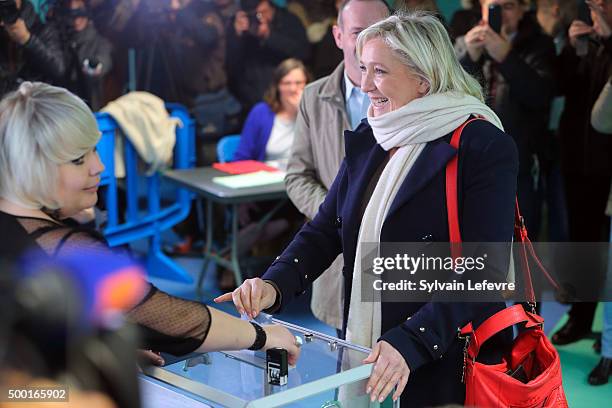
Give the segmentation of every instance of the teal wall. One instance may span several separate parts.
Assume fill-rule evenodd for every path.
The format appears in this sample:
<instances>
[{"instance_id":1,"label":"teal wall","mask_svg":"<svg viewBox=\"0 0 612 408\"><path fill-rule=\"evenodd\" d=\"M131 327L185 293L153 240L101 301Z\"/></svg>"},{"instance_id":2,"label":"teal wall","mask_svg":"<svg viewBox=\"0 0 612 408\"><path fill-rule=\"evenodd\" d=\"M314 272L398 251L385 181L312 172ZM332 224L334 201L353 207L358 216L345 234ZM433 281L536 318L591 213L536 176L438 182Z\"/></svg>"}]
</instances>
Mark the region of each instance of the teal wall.
<instances>
[{"instance_id":1,"label":"teal wall","mask_svg":"<svg viewBox=\"0 0 612 408\"><path fill-rule=\"evenodd\" d=\"M440 9L442 14L445 18L448 23L451 18L453 13L457 10L461 8L460 0L437 0L437 4Z\"/></svg>"}]
</instances>

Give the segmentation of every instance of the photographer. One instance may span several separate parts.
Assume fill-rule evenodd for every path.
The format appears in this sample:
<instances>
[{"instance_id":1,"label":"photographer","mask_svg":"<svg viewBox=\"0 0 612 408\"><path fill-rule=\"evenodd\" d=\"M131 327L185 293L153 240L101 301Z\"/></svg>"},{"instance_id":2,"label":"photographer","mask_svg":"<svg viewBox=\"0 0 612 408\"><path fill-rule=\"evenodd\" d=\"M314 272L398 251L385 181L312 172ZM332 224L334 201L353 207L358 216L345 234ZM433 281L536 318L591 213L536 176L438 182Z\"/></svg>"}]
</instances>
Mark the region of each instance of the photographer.
<instances>
[{"instance_id":1,"label":"photographer","mask_svg":"<svg viewBox=\"0 0 612 408\"><path fill-rule=\"evenodd\" d=\"M66 76L66 87L86 101L93 111L99 110L104 104L102 81L106 74L112 69L112 46L110 42L99 34L89 16L89 11L84 0L65 0L60 3L58 13L61 21L63 42L66 48L66 56L68 60Z\"/></svg>"},{"instance_id":2,"label":"photographer","mask_svg":"<svg viewBox=\"0 0 612 408\"><path fill-rule=\"evenodd\" d=\"M61 83L65 73L65 64L58 32L52 24L42 24L31 3L26 0L0 0L0 96L13 89L23 80L38 80L53 83Z\"/></svg>"},{"instance_id":3,"label":"photographer","mask_svg":"<svg viewBox=\"0 0 612 408\"><path fill-rule=\"evenodd\" d=\"M242 10L238 11L233 24L228 33L228 59L227 64L231 89L241 102L245 112L249 111L254 105L262 99L266 86L271 82L274 69L282 61L288 58L295 58L305 61L309 56L309 45L303 25L297 17L286 10L276 7L268 0L241 0Z\"/></svg>"},{"instance_id":4,"label":"photographer","mask_svg":"<svg viewBox=\"0 0 612 408\"><path fill-rule=\"evenodd\" d=\"M175 94L172 100L177 100L190 107L194 107L197 96L217 92L226 88L227 78L224 67L225 61L225 34L222 19L215 4L211 2L204 2L200 0L170 0L169 29L163 38L167 52L166 58L175 87Z\"/></svg>"},{"instance_id":5,"label":"photographer","mask_svg":"<svg viewBox=\"0 0 612 408\"><path fill-rule=\"evenodd\" d=\"M550 106L554 93L554 74L555 50L553 40L543 33L532 15L528 12L528 2L524 0L482 0L481 5L483 19L464 36L457 38L455 46L460 62L466 70L477 78L483 80L488 104L499 116L507 132L514 138L519 149L519 158L518 199L531 236L537 238L539 229L543 196L541 168L541 156L544 149ZM490 17L490 6L495 6L498 19Z\"/></svg>"}]
</instances>

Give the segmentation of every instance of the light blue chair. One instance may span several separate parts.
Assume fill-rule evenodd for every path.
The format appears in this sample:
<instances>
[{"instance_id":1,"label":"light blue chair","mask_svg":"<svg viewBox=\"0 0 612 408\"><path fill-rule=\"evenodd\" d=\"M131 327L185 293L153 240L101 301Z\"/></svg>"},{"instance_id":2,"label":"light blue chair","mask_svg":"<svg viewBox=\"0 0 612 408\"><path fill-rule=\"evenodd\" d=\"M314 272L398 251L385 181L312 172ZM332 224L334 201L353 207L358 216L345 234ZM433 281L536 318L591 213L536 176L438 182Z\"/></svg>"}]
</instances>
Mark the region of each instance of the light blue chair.
<instances>
[{"instance_id":1,"label":"light blue chair","mask_svg":"<svg viewBox=\"0 0 612 408\"><path fill-rule=\"evenodd\" d=\"M121 130L114 118L107 113L97 112L96 119L102 136L97 146L98 153L106 168L101 176L100 186L106 186L105 202L108 215L107 223L102 232L111 247L121 245L145 238L150 239L146 262L148 274L168 279L191 283L193 280L189 274L164 253L161 248L161 232L170 228L185 219L190 212L192 193L185 189L176 188L175 197L171 204L162 206L161 193L161 183L162 175L158 172L149 176L138 173L138 155L134 147L127 138L123 138L124 146L124 159L126 174L124 187L126 193L127 207L124 221L119 223L118 188L118 181L115 177L115 134ZM193 168L195 164L195 122L183 106L176 104L165 104L171 116L179 119L184 126L176 128L176 141L174 149L173 169ZM146 194L140 197L138 185L146 184ZM142 197L146 200L146 208L139 208L139 201Z\"/></svg>"},{"instance_id":2,"label":"light blue chair","mask_svg":"<svg viewBox=\"0 0 612 408\"><path fill-rule=\"evenodd\" d=\"M241 136L239 135L229 135L221 138L217 145L217 158L220 163L224 163L233 161L234 155L239 145Z\"/></svg>"},{"instance_id":3,"label":"light blue chair","mask_svg":"<svg viewBox=\"0 0 612 408\"><path fill-rule=\"evenodd\" d=\"M228 135L223 137L218 141L217 146L217 160L221 163L225 163L233 161L234 155L239 145L241 136L242 135L236 134L234 135ZM230 231L231 221L231 211L227 208L226 213L225 227L226 231ZM200 216L200 219L203 219L203 216ZM199 282L198 287L201 286Z\"/></svg>"}]
</instances>

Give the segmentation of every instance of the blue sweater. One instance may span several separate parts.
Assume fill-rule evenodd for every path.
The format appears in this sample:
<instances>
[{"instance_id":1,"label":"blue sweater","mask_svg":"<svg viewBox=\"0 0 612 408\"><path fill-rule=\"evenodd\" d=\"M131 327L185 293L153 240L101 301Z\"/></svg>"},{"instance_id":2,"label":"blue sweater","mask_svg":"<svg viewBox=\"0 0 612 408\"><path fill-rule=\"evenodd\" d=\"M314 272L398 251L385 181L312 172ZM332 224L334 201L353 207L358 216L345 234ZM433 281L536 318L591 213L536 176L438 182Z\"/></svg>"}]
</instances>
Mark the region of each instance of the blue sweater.
<instances>
[{"instance_id":1,"label":"blue sweater","mask_svg":"<svg viewBox=\"0 0 612 408\"><path fill-rule=\"evenodd\" d=\"M234 161L243 160L250 160L265 161L266 147L273 127L275 115L268 104L264 102L260 102L254 106L249 113L242 130L240 142L234 156Z\"/></svg>"}]
</instances>

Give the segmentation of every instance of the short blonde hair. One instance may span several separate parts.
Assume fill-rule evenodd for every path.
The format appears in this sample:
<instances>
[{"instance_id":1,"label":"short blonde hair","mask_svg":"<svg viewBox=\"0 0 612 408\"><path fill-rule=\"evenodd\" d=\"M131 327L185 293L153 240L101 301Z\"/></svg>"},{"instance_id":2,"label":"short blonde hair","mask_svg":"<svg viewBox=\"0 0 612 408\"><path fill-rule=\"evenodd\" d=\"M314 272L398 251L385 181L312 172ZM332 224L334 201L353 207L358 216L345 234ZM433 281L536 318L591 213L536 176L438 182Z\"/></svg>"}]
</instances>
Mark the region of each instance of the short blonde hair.
<instances>
[{"instance_id":1,"label":"short blonde hair","mask_svg":"<svg viewBox=\"0 0 612 408\"><path fill-rule=\"evenodd\" d=\"M411 12L399 12L367 28L360 33L357 40L357 53L360 57L365 43L374 38L380 38L398 57L408 68L428 83L428 91L427 95L446 92L471 95L482 101L484 100L481 85L464 70L457 59L450 39L446 30L440 21L433 14L423 11L413 11Z\"/></svg>"},{"instance_id":2,"label":"short blonde hair","mask_svg":"<svg viewBox=\"0 0 612 408\"><path fill-rule=\"evenodd\" d=\"M95 118L86 104L79 98L65 89L38 82L23 82L17 90L7 95L0 103L0 196L10 201L27 208L56 210L59 206L55 198L58 185L59 166L81 157L96 145L100 137Z\"/></svg>"}]
</instances>

